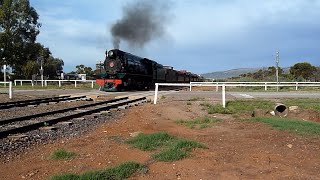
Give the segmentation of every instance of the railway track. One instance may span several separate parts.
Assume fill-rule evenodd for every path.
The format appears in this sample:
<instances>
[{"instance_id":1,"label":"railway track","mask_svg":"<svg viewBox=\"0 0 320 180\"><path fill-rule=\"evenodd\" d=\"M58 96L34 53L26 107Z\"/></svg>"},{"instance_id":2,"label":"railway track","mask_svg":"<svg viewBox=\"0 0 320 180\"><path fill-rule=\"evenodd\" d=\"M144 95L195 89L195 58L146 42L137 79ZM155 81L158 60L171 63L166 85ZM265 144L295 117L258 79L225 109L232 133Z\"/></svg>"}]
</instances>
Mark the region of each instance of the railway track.
<instances>
[{"instance_id":1,"label":"railway track","mask_svg":"<svg viewBox=\"0 0 320 180\"><path fill-rule=\"evenodd\" d=\"M68 96L53 97L49 98L34 99L30 100L18 101L4 103L0 103L0 109L8 109L14 107L23 107L31 105L36 105L53 102L69 101L79 99L86 98L86 96L79 96L73 97L68 95Z\"/></svg>"},{"instance_id":2,"label":"railway track","mask_svg":"<svg viewBox=\"0 0 320 180\"><path fill-rule=\"evenodd\" d=\"M0 120L0 137L1 139L9 136L10 135L27 132L43 127L47 127L60 122L82 117L88 115L105 111L115 108L127 106L131 104L138 103L146 101L146 97L139 97L131 99L124 97L120 98L106 101L83 105L64 109L29 115L22 116L8 119Z\"/></svg>"}]
</instances>

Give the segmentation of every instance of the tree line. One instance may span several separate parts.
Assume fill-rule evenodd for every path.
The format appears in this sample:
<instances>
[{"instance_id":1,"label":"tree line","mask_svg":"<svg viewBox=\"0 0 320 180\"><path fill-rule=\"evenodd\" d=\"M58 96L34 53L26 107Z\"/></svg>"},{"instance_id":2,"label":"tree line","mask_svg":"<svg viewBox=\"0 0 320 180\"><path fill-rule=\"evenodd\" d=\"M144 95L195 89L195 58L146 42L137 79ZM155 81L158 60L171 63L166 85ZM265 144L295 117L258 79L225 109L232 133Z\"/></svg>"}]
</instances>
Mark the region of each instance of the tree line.
<instances>
[{"instance_id":1,"label":"tree line","mask_svg":"<svg viewBox=\"0 0 320 180\"><path fill-rule=\"evenodd\" d=\"M7 65L12 68L13 75L12 79L19 78L25 78L30 79L32 75L41 73L39 71L41 64L45 70L43 75L49 78L54 78L58 76L63 69L64 63L62 59L56 58L52 55L51 50L40 43L36 42L36 39L40 32L41 23L38 22L39 16L35 9L30 4L29 0L0 0L0 66Z\"/></svg>"},{"instance_id":2,"label":"tree line","mask_svg":"<svg viewBox=\"0 0 320 180\"><path fill-rule=\"evenodd\" d=\"M317 67L312 65L308 62L300 62L302 63L297 63L290 67L288 72L285 73L283 69L279 67L278 70L279 80L282 81L320 81L320 67ZM250 80L259 81L276 81L276 67L272 66L265 69L260 69L259 71L252 73L241 74L239 77L234 77L230 79L234 80L239 79L243 80L247 80L252 81Z\"/></svg>"}]
</instances>

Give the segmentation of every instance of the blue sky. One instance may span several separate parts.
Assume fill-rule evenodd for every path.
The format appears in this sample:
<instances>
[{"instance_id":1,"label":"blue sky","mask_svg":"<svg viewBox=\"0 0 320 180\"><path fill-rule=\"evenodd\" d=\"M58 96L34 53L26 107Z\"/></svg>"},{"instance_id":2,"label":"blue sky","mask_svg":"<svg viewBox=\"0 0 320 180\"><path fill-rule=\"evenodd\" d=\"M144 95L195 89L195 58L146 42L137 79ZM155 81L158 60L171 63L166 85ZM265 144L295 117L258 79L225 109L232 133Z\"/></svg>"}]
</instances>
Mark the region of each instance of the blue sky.
<instances>
[{"instance_id":1,"label":"blue sky","mask_svg":"<svg viewBox=\"0 0 320 180\"><path fill-rule=\"evenodd\" d=\"M171 2L170 21L166 27L166 35L151 42L143 49L132 48L125 44L121 44L121 49L143 57L147 57L165 65L169 65L179 70L186 70L196 73L203 73L241 68L266 67L275 66L275 53L278 48L280 55L280 67L288 67L300 62L309 62L313 65L320 66L320 0L223 0L176 0ZM42 25L37 41L49 47L54 56L63 59L65 63L64 70L68 72L75 70L75 66L81 64L94 68L96 63L104 60L104 50L113 48L110 32L111 25L122 17L122 7L133 0L68 0L64 1L44 0L30 0L31 4L37 11L40 16L39 21Z\"/></svg>"}]
</instances>

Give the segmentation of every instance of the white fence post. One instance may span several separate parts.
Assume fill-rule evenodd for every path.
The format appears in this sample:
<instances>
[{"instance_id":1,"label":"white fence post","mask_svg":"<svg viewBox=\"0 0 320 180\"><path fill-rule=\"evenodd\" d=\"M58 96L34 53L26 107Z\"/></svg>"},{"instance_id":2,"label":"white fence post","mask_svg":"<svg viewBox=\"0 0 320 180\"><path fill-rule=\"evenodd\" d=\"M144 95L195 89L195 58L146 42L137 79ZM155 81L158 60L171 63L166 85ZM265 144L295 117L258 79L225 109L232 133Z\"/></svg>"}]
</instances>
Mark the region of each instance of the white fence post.
<instances>
[{"instance_id":1,"label":"white fence post","mask_svg":"<svg viewBox=\"0 0 320 180\"><path fill-rule=\"evenodd\" d=\"M298 82L296 82L296 90L298 90Z\"/></svg>"},{"instance_id":2,"label":"white fence post","mask_svg":"<svg viewBox=\"0 0 320 180\"><path fill-rule=\"evenodd\" d=\"M154 104L156 104L157 100L158 88L158 83L154 84L156 85L155 90L154 100Z\"/></svg>"},{"instance_id":3,"label":"white fence post","mask_svg":"<svg viewBox=\"0 0 320 180\"><path fill-rule=\"evenodd\" d=\"M217 82L216 84L216 92L220 91L219 90L219 87Z\"/></svg>"},{"instance_id":4,"label":"white fence post","mask_svg":"<svg viewBox=\"0 0 320 180\"><path fill-rule=\"evenodd\" d=\"M58 84L59 82L59 87L61 87L61 81L59 79Z\"/></svg>"},{"instance_id":5,"label":"white fence post","mask_svg":"<svg viewBox=\"0 0 320 180\"><path fill-rule=\"evenodd\" d=\"M75 87L77 87L77 81L75 79Z\"/></svg>"},{"instance_id":6,"label":"white fence post","mask_svg":"<svg viewBox=\"0 0 320 180\"><path fill-rule=\"evenodd\" d=\"M265 83L265 91L267 91L267 83Z\"/></svg>"},{"instance_id":7,"label":"white fence post","mask_svg":"<svg viewBox=\"0 0 320 180\"><path fill-rule=\"evenodd\" d=\"M12 82L10 80L9 85L9 98L12 99Z\"/></svg>"},{"instance_id":8,"label":"white fence post","mask_svg":"<svg viewBox=\"0 0 320 180\"><path fill-rule=\"evenodd\" d=\"M20 84L22 87L22 80L20 80Z\"/></svg>"},{"instance_id":9,"label":"white fence post","mask_svg":"<svg viewBox=\"0 0 320 180\"><path fill-rule=\"evenodd\" d=\"M16 80L14 80L15 87L17 85Z\"/></svg>"},{"instance_id":10,"label":"white fence post","mask_svg":"<svg viewBox=\"0 0 320 180\"><path fill-rule=\"evenodd\" d=\"M192 83L190 81L190 91L192 91Z\"/></svg>"},{"instance_id":11,"label":"white fence post","mask_svg":"<svg viewBox=\"0 0 320 180\"><path fill-rule=\"evenodd\" d=\"M225 87L226 87L224 83L222 86L222 102L223 108L226 108L226 100Z\"/></svg>"},{"instance_id":12,"label":"white fence post","mask_svg":"<svg viewBox=\"0 0 320 180\"><path fill-rule=\"evenodd\" d=\"M91 86L93 89L94 87L94 81L92 81Z\"/></svg>"}]
</instances>

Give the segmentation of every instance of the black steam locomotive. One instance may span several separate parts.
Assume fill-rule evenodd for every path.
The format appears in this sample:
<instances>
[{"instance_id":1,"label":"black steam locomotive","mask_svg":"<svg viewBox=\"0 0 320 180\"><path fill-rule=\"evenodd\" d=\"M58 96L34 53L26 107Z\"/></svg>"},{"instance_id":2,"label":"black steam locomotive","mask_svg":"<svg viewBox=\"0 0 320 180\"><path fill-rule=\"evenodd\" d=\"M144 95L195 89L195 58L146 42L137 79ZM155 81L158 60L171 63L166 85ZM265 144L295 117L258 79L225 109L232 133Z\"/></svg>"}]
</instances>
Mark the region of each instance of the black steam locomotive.
<instances>
[{"instance_id":1,"label":"black steam locomotive","mask_svg":"<svg viewBox=\"0 0 320 180\"><path fill-rule=\"evenodd\" d=\"M186 71L178 71L173 69L172 67L164 66L152 60L145 58L139 57L129 53L122 51L118 49L113 49L106 52L106 57L103 66L105 73L101 73L100 78L96 78L96 82L100 85L102 91L111 91L134 90L146 90L154 87L155 83L184 83L192 81L198 81L202 79L199 76Z\"/></svg>"}]
</instances>

